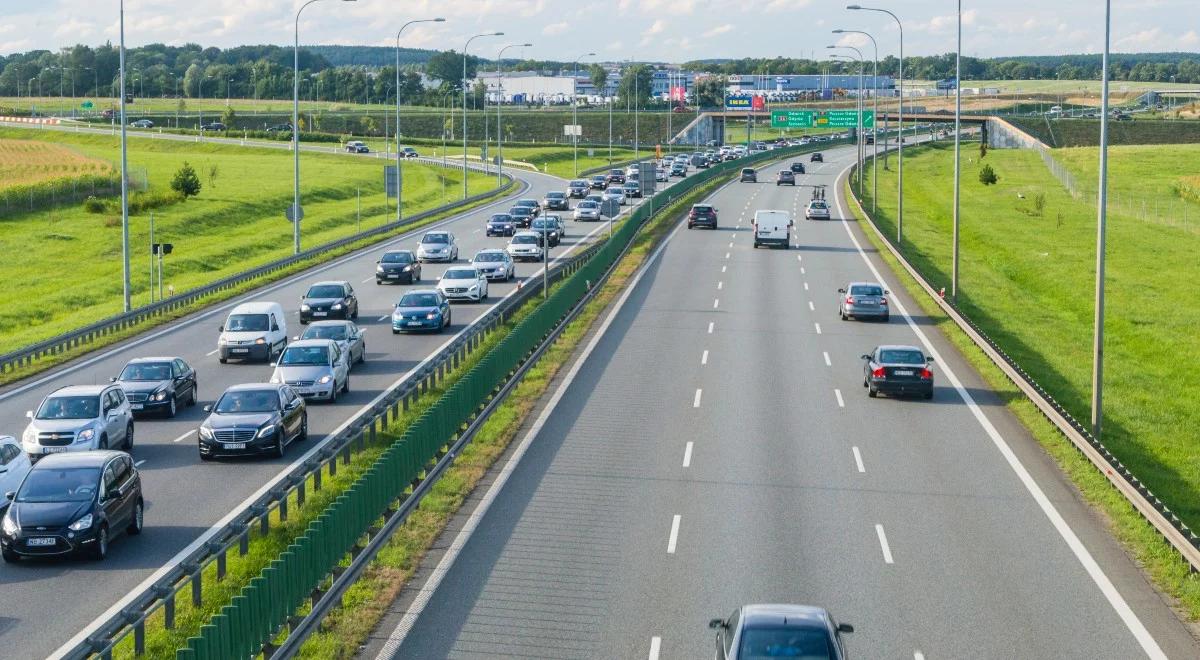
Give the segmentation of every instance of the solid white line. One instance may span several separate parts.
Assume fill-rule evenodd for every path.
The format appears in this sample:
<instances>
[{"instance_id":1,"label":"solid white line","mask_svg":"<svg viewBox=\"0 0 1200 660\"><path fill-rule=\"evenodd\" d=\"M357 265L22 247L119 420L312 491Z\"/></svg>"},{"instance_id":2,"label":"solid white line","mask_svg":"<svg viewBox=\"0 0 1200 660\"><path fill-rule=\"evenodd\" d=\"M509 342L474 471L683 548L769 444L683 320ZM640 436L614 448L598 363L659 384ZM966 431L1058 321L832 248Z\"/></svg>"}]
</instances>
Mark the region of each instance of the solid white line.
<instances>
[{"instance_id":1,"label":"solid white line","mask_svg":"<svg viewBox=\"0 0 1200 660\"><path fill-rule=\"evenodd\" d=\"M727 266L722 266L721 272L724 273L726 272L727 268Z\"/></svg>"},{"instance_id":2,"label":"solid white line","mask_svg":"<svg viewBox=\"0 0 1200 660\"><path fill-rule=\"evenodd\" d=\"M719 281L717 287L718 290L722 290L723 288L723 282L721 281Z\"/></svg>"},{"instance_id":3,"label":"solid white line","mask_svg":"<svg viewBox=\"0 0 1200 660\"><path fill-rule=\"evenodd\" d=\"M702 395L702 389L697 389L694 397L693 408L699 408L700 406Z\"/></svg>"},{"instance_id":4,"label":"solid white line","mask_svg":"<svg viewBox=\"0 0 1200 660\"><path fill-rule=\"evenodd\" d=\"M807 281L806 280L803 284L804 288L806 291L809 290L809 285Z\"/></svg>"},{"instance_id":5,"label":"solid white line","mask_svg":"<svg viewBox=\"0 0 1200 660\"><path fill-rule=\"evenodd\" d=\"M842 394L839 389L835 388L834 393L840 408L844 408L845 406Z\"/></svg>"},{"instance_id":6,"label":"solid white line","mask_svg":"<svg viewBox=\"0 0 1200 660\"><path fill-rule=\"evenodd\" d=\"M182 440L186 439L197 431L193 429L186 432L181 435L173 440L172 442L175 443L181 442Z\"/></svg>"},{"instance_id":7,"label":"solid white line","mask_svg":"<svg viewBox=\"0 0 1200 660\"><path fill-rule=\"evenodd\" d=\"M827 366L831 366L831 361L828 352L823 351L823 355L825 363Z\"/></svg>"},{"instance_id":8,"label":"solid white line","mask_svg":"<svg viewBox=\"0 0 1200 660\"><path fill-rule=\"evenodd\" d=\"M876 524L875 527L882 551L885 563L889 564L893 564L894 562L888 542L882 524Z\"/></svg>"},{"instance_id":9,"label":"solid white line","mask_svg":"<svg viewBox=\"0 0 1200 660\"><path fill-rule=\"evenodd\" d=\"M706 365L708 360L709 352L708 350L704 350L702 354L701 363L702 365Z\"/></svg>"},{"instance_id":10,"label":"solid white line","mask_svg":"<svg viewBox=\"0 0 1200 660\"><path fill-rule=\"evenodd\" d=\"M141 467L146 461L145 459L141 459L143 460L136 461L134 465L136 466L134 467Z\"/></svg>"},{"instance_id":11,"label":"solid white line","mask_svg":"<svg viewBox=\"0 0 1200 660\"><path fill-rule=\"evenodd\" d=\"M1154 660L1166 660L1167 656L1093 557L1011 449L1007 442L986 416L954 372L942 358L923 331L915 322L897 298L893 303L922 344L938 364L942 365L941 370L1005 460L1102 593L1147 655ZM843 224L850 239L862 258L879 282L886 287L887 283L865 252L847 222ZM842 202L840 189L834 185L835 198L839 207L849 216L848 207Z\"/></svg>"},{"instance_id":12,"label":"solid white line","mask_svg":"<svg viewBox=\"0 0 1200 660\"><path fill-rule=\"evenodd\" d=\"M718 299L714 299L713 309L717 309L719 305L719 297Z\"/></svg>"},{"instance_id":13,"label":"solid white line","mask_svg":"<svg viewBox=\"0 0 1200 660\"><path fill-rule=\"evenodd\" d=\"M708 331L707 329L708 334L713 334L714 328L714 322L710 322L708 326Z\"/></svg>"},{"instance_id":14,"label":"solid white line","mask_svg":"<svg viewBox=\"0 0 1200 660\"><path fill-rule=\"evenodd\" d=\"M859 448L855 445L852 449L857 469L859 473L865 473L865 468Z\"/></svg>"},{"instance_id":15,"label":"solid white line","mask_svg":"<svg viewBox=\"0 0 1200 660\"><path fill-rule=\"evenodd\" d=\"M648 660L659 660L659 656L661 643L661 638L657 636L652 637L649 651Z\"/></svg>"},{"instance_id":16,"label":"solid white line","mask_svg":"<svg viewBox=\"0 0 1200 660\"><path fill-rule=\"evenodd\" d=\"M214 349L214 350L207 353L206 352L206 356L211 356L215 354L219 351L219 347L218 349Z\"/></svg>"},{"instance_id":17,"label":"solid white line","mask_svg":"<svg viewBox=\"0 0 1200 660\"><path fill-rule=\"evenodd\" d=\"M676 514L673 517L667 549L667 554L675 554L679 530L682 515Z\"/></svg>"},{"instance_id":18,"label":"solid white line","mask_svg":"<svg viewBox=\"0 0 1200 660\"><path fill-rule=\"evenodd\" d=\"M693 441L688 441L685 446L685 449L683 461L683 467L685 468L690 467L694 445Z\"/></svg>"},{"instance_id":19,"label":"solid white line","mask_svg":"<svg viewBox=\"0 0 1200 660\"><path fill-rule=\"evenodd\" d=\"M810 311L815 311L815 307L812 301L808 301L808 305L810 309Z\"/></svg>"},{"instance_id":20,"label":"solid white line","mask_svg":"<svg viewBox=\"0 0 1200 660\"><path fill-rule=\"evenodd\" d=\"M821 328L819 323L814 323L815 329L817 334L821 334Z\"/></svg>"}]
</instances>

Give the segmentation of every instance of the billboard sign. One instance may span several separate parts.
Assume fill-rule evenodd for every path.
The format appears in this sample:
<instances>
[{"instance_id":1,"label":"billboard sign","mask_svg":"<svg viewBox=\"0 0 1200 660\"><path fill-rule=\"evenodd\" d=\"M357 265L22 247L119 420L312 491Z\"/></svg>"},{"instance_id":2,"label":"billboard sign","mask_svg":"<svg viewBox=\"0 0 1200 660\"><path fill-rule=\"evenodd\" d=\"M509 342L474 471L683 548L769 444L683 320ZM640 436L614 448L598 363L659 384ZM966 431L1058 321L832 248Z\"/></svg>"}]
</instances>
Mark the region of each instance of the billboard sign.
<instances>
[{"instance_id":1,"label":"billboard sign","mask_svg":"<svg viewBox=\"0 0 1200 660\"><path fill-rule=\"evenodd\" d=\"M750 94L730 94L725 96L725 106L726 110L752 110L753 98Z\"/></svg>"},{"instance_id":2,"label":"billboard sign","mask_svg":"<svg viewBox=\"0 0 1200 660\"><path fill-rule=\"evenodd\" d=\"M397 178L397 165L384 165L385 188L386 198L394 198L398 196L398 185L400 182Z\"/></svg>"}]
</instances>

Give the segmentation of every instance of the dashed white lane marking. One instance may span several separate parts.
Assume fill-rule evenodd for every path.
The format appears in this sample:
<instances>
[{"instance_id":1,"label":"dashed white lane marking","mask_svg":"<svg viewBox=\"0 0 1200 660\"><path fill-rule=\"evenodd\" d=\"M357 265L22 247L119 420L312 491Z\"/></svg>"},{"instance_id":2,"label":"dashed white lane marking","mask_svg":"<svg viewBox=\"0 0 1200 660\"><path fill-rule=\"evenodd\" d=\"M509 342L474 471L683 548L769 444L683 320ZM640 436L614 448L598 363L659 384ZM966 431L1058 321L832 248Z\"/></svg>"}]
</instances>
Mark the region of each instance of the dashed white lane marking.
<instances>
[{"instance_id":1,"label":"dashed white lane marking","mask_svg":"<svg viewBox=\"0 0 1200 660\"><path fill-rule=\"evenodd\" d=\"M195 430L189 430L173 440L172 442L177 443L187 438L196 432Z\"/></svg>"},{"instance_id":2,"label":"dashed white lane marking","mask_svg":"<svg viewBox=\"0 0 1200 660\"><path fill-rule=\"evenodd\" d=\"M145 459L141 459L143 460L136 461L134 465L136 466L134 467L141 467L146 461Z\"/></svg>"},{"instance_id":3,"label":"dashed white lane marking","mask_svg":"<svg viewBox=\"0 0 1200 660\"><path fill-rule=\"evenodd\" d=\"M472 232L474 233L480 233L481 229L477 229Z\"/></svg>"},{"instance_id":4,"label":"dashed white lane marking","mask_svg":"<svg viewBox=\"0 0 1200 660\"><path fill-rule=\"evenodd\" d=\"M802 275L806 274L806 269L803 267L801 267L800 270Z\"/></svg>"},{"instance_id":5,"label":"dashed white lane marking","mask_svg":"<svg viewBox=\"0 0 1200 660\"><path fill-rule=\"evenodd\" d=\"M708 334L713 334L714 328L714 322L710 322L707 330Z\"/></svg>"},{"instance_id":6,"label":"dashed white lane marking","mask_svg":"<svg viewBox=\"0 0 1200 660\"><path fill-rule=\"evenodd\" d=\"M814 323L816 333L821 335L821 327L819 323Z\"/></svg>"},{"instance_id":7,"label":"dashed white lane marking","mask_svg":"<svg viewBox=\"0 0 1200 660\"><path fill-rule=\"evenodd\" d=\"M219 347L218 349L214 349L214 350L207 353L206 356L211 356L215 354L219 351Z\"/></svg>"},{"instance_id":8,"label":"dashed white lane marking","mask_svg":"<svg viewBox=\"0 0 1200 660\"><path fill-rule=\"evenodd\" d=\"M894 563L893 557L882 524L876 524L875 527L882 551L885 563L890 564Z\"/></svg>"},{"instance_id":9,"label":"dashed white lane marking","mask_svg":"<svg viewBox=\"0 0 1200 660\"><path fill-rule=\"evenodd\" d=\"M652 636L649 652L648 660L658 660L659 658L661 642L661 638L657 636Z\"/></svg>"},{"instance_id":10,"label":"dashed white lane marking","mask_svg":"<svg viewBox=\"0 0 1200 660\"><path fill-rule=\"evenodd\" d=\"M702 365L706 365L708 360L709 352L708 350L704 350L702 354L701 363Z\"/></svg>"},{"instance_id":11,"label":"dashed white lane marking","mask_svg":"<svg viewBox=\"0 0 1200 660\"><path fill-rule=\"evenodd\" d=\"M727 252L725 256L725 259L729 259L731 255L732 254Z\"/></svg>"},{"instance_id":12,"label":"dashed white lane marking","mask_svg":"<svg viewBox=\"0 0 1200 660\"><path fill-rule=\"evenodd\" d=\"M726 272L727 268L727 266L722 266L721 272L724 273Z\"/></svg>"},{"instance_id":13,"label":"dashed white lane marking","mask_svg":"<svg viewBox=\"0 0 1200 660\"><path fill-rule=\"evenodd\" d=\"M695 408L699 408L701 403L702 395L702 389L697 389L694 396L693 407Z\"/></svg>"},{"instance_id":14,"label":"dashed white lane marking","mask_svg":"<svg viewBox=\"0 0 1200 660\"><path fill-rule=\"evenodd\" d=\"M733 247L733 243L732 240L729 244L729 247L731 248Z\"/></svg>"},{"instance_id":15,"label":"dashed white lane marking","mask_svg":"<svg viewBox=\"0 0 1200 660\"><path fill-rule=\"evenodd\" d=\"M831 366L831 361L828 352L823 351L823 355L826 366Z\"/></svg>"},{"instance_id":16,"label":"dashed white lane marking","mask_svg":"<svg viewBox=\"0 0 1200 660\"><path fill-rule=\"evenodd\" d=\"M913 656L914 660L925 660L925 656L924 655L921 651L917 650L915 650Z\"/></svg>"},{"instance_id":17,"label":"dashed white lane marking","mask_svg":"<svg viewBox=\"0 0 1200 660\"><path fill-rule=\"evenodd\" d=\"M797 255L797 259L798 261L802 261L802 257L801 255Z\"/></svg>"},{"instance_id":18,"label":"dashed white lane marking","mask_svg":"<svg viewBox=\"0 0 1200 660\"><path fill-rule=\"evenodd\" d=\"M377 319L377 322L382 322L388 319L390 315L383 315Z\"/></svg>"},{"instance_id":19,"label":"dashed white lane marking","mask_svg":"<svg viewBox=\"0 0 1200 660\"><path fill-rule=\"evenodd\" d=\"M676 549L678 534L681 521L681 515L675 514L673 518L669 538L667 550L668 554L674 554Z\"/></svg>"},{"instance_id":20,"label":"dashed white lane marking","mask_svg":"<svg viewBox=\"0 0 1200 660\"><path fill-rule=\"evenodd\" d=\"M685 450L682 464L684 468L690 467L694 445L693 441L688 441L685 446Z\"/></svg>"},{"instance_id":21,"label":"dashed white lane marking","mask_svg":"<svg viewBox=\"0 0 1200 660\"><path fill-rule=\"evenodd\" d=\"M839 388L834 390L838 405L841 408L845 408L843 396Z\"/></svg>"},{"instance_id":22,"label":"dashed white lane marking","mask_svg":"<svg viewBox=\"0 0 1200 660\"><path fill-rule=\"evenodd\" d=\"M713 309L717 309L719 306L719 297L718 299L714 299Z\"/></svg>"},{"instance_id":23,"label":"dashed white lane marking","mask_svg":"<svg viewBox=\"0 0 1200 660\"><path fill-rule=\"evenodd\" d=\"M718 290L722 290L723 286L723 282L721 281L719 281L717 287Z\"/></svg>"},{"instance_id":24,"label":"dashed white lane marking","mask_svg":"<svg viewBox=\"0 0 1200 660\"><path fill-rule=\"evenodd\" d=\"M865 468L859 448L855 445L852 449L857 469L859 473L865 473Z\"/></svg>"},{"instance_id":25,"label":"dashed white lane marking","mask_svg":"<svg viewBox=\"0 0 1200 660\"><path fill-rule=\"evenodd\" d=\"M364 278L366 279L361 280L361 283L368 283L374 279L373 275L372 277Z\"/></svg>"},{"instance_id":26,"label":"dashed white lane marking","mask_svg":"<svg viewBox=\"0 0 1200 660\"><path fill-rule=\"evenodd\" d=\"M803 284L804 288L806 291L809 290L809 286L807 282L804 282Z\"/></svg>"},{"instance_id":27,"label":"dashed white lane marking","mask_svg":"<svg viewBox=\"0 0 1200 660\"><path fill-rule=\"evenodd\" d=\"M815 309L814 305L812 301L808 301L808 304L810 311L815 311Z\"/></svg>"}]
</instances>

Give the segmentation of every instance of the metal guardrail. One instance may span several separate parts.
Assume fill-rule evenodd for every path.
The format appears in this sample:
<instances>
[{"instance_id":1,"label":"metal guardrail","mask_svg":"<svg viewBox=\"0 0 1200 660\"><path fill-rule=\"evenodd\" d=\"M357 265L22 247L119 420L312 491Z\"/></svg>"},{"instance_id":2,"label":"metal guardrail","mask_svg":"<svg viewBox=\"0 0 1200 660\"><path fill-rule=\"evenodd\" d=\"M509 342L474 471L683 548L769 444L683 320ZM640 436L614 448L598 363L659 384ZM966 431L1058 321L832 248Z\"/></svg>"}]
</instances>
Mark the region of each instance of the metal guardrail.
<instances>
[{"instance_id":1,"label":"metal guardrail","mask_svg":"<svg viewBox=\"0 0 1200 660\"><path fill-rule=\"evenodd\" d=\"M1200 538L1090 432L1089 428L1074 417L1011 356L994 340L951 302L944 299L895 246L890 237L880 230L851 187L850 197L869 225L895 258L939 307L1042 413L1108 480L1181 556L1193 572L1200 571Z\"/></svg>"},{"instance_id":2,"label":"metal guardrail","mask_svg":"<svg viewBox=\"0 0 1200 660\"><path fill-rule=\"evenodd\" d=\"M0 374L9 373L30 365L41 359L75 351L113 333L123 331L142 323L148 319L168 314L210 295L244 284L293 265L372 236L382 235L438 214L464 207L497 194L505 194L518 184L523 192L529 185L505 173L506 183L499 188L409 216L400 221L386 224L308 249L298 254L276 260L255 268L231 275L206 285L189 290L127 312L109 317L80 328L24 347L0 356ZM430 164L440 165L439 161L419 159ZM482 171L478 166L467 166Z\"/></svg>"}]
</instances>

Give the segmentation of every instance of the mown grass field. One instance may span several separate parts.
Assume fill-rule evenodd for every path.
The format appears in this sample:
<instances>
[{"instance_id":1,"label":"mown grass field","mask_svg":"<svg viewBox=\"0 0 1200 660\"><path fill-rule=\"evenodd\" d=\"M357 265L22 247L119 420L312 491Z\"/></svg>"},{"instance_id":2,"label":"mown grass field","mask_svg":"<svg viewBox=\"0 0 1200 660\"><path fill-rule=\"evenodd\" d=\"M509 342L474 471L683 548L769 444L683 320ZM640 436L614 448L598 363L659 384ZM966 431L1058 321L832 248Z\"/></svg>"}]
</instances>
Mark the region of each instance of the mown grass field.
<instances>
[{"instance_id":1,"label":"mown grass field","mask_svg":"<svg viewBox=\"0 0 1200 660\"><path fill-rule=\"evenodd\" d=\"M976 322L1081 421L1089 419L1096 217L1094 201L1073 199L1051 175L1034 151L991 150L985 160L999 175L999 184L984 187L977 178L981 166L976 148L963 151L959 304ZM1108 226L1104 442L1112 452L1194 529L1200 528L1200 435L1200 408L1195 405L1200 386L1186 374L1192 356L1200 352L1200 337L1194 330L1200 319L1192 288L1200 251L1200 233L1195 226L1172 226L1140 219L1111 206ZM952 146L906 150L905 253L935 286L950 290ZM1110 152L1110 191L1166 192L1174 178L1193 171L1200 147L1114 147ZM881 173L878 223L886 235L895 235L895 170ZM1082 177L1095 177L1096 149L1056 151ZM1046 195L1042 212L1037 209L1038 194ZM1194 218L1200 219L1200 205L1193 205Z\"/></svg>"},{"instance_id":2,"label":"mown grass field","mask_svg":"<svg viewBox=\"0 0 1200 660\"><path fill-rule=\"evenodd\" d=\"M32 184L62 178L70 178L90 174L106 174L114 171L114 165L109 161L85 155L60 144L28 140L0 139L0 190L17 185Z\"/></svg>"},{"instance_id":3,"label":"mown grass field","mask_svg":"<svg viewBox=\"0 0 1200 660\"><path fill-rule=\"evenodd\" d=\"M129 140L130 167L145 169L151 192L168 190L171 177L185 160L195 168L204 187L196 198L154 210L155 241L174 243L174 252L165 258L165 285L181 292L292 253L292 225L283 217L292 195L292 154L283 150L161 140ZM21 283L0 293L0 352L9 351L122 311L121 236L119 213L90 214L75 204L8 217L0 234L0 251L21 258L8 260L5 271L11 281ZM312 247L391 220L395 202L383 199L382 162L339 155L304 153L302 159L303 247ZM405 170L404 210L407 215L461 198L461 173L410 163ZM0 128L0 139L48 141L89 158L113 162L119 157L116 137ZM130 217L133 306L149 303L149 211ZM471 195L494 188L494 178L472 173L469 182Z\"/></svg>"},{"instance_id":4,"label":"mown grass field","mask_svg":"<svg viewBox=\"0 0 1200 660\"><path fill-rule=\"evenodd\" d=\"M506 161L514 160L530 163L538 167L539 171L566 179L574 178L574 153L570 144L541 146L504 146L503 153ZM588 169L607 165L609 153L607 147L580 145L578 151L578 167L581 172ZM441 158L443 154L441 143L431 144L426 139L404 143L404 146L413 146L423 157ZM635 150L614 146L612 153L613 163L620 163L633 159ZM461 163L462 147L461 140L457 145L448 143L444 154L450 159L458 158L457 162ZM475 163L481 154L479 144L469 144L467 153ZM384 142L378 140L364 140L372 151L384 151ZM655 145L645 145L640 151L642 158L653 158ZM497 153L493 142L488 149L488 160L493 159ZM590 148L592 155L587 155Z\"/></svg>"}]
</instances>

